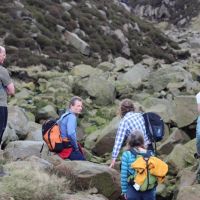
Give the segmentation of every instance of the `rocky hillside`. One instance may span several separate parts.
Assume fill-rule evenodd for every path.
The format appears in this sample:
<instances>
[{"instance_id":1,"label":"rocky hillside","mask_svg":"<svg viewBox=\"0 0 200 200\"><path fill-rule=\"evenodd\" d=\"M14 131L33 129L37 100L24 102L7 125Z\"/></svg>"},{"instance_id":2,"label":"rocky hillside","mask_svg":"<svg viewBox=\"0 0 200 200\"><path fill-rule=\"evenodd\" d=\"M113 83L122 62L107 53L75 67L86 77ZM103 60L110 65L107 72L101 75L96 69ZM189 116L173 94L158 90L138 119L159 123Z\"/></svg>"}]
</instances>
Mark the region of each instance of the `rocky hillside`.
<instances>
[{"instance_id":1,"label":"rocky hillside","mask_svg":"<svg viewBox=\"0 0 200 200\"><path fill-rule=\"evenodd\" d=\"M172 49L178 49L178 45L169 39L161 32L150 24L140 19L126 10L118 1L105 1L91 0L87 1L81 0L72 1L48 0L2 0L0 7L0 21L1 25L0 32L1 43L6 45L8 54L7 65L16 65L22 67L26 67L31 65L44 64L50 69L58 66L65 69L71 67L73 63L78 64L82 62L89 64L100 63L98 62L110 60L114 57L121 55L127 58L131 58L134 62L138 62L142 60L143 55L147 55L166 60L169 64L178 58Z\"/></svg>"},{"instance_id":2,"label":"rocky hillside","mask_svg":"<svg viewBox=\"0 0 200 200\"><path fill-rule=\"evenodd\" d=\"M133 9L133 13L134 13L138 16L143 17L150 20L159 21L168 21L178 26L183 26L188 25L191 19L199 14L200 4L199 0L121 0L121 1L129 6Z\"/></svg>"},{"instance_id":3,"label":"rocky hillside","mask_svg":"<svg viewBox=\"0 0 200 200\"><path fill-rule=\"evenodd\" d=\"M195 131L197 114L195 96L200 87L200 53L199 18L196 18L194 25L195 29L177 29L165 30L167 34L173 41L160 31L131 13L131 7L127 4L137 2L131 6L142 6L144 2L161 2L159 1L102 1L92 0L88 1L46 0L2 0L0 7L0 17L1 25L0 32L1 44L5 44L8 54L7 65L15 82L16 90L16 96L9 98L8 115L8 124L3 137L2 146L4 150L0 152L0 199L33 200L37 199L68 200L90 199L95 200L121 200L120 192L119 158L116 162L116 170L108 168L111 161L111 154L119 121L119 117L116 114L120 100L127 98L133 99L136 109L158 113L163 118L165 125L165 138L157 144L158 156L164 159L169 166L169 172L164 183L159 185L156 192L158 200L199 200L200 192L200 186L197 182L196 175L198 164L193 155L196 151L195 140ZM81 143L88 162L62 160L56 155L48 153L47 147L40 153L43 142L41 132L41 125L42 121L51 117L58 118L60 109L64 109L73 95L80 95L84 101L84 113L79 117L78 126L78 138ZM172 1L161 1L171 5ZM174 10L174 3L170 9ZM53 179L57 184L52 184Z\"/></svg>"}]
</instances>

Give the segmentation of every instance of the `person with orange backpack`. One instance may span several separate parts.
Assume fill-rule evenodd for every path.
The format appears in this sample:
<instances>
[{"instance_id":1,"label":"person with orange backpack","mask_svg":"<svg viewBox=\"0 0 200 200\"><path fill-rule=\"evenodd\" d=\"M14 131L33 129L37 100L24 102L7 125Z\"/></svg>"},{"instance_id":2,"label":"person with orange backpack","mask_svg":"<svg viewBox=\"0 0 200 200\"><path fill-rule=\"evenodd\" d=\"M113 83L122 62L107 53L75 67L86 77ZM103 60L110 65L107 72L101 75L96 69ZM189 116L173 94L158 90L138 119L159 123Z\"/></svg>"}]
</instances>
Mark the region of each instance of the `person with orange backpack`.
<instances>
[{"instance_id":1,"label":"person with orange backpack","mask_svg":"<svg viewBox=\"0 0 200 200\"><path fill-rule=\"evenodd\" d=\"M77 96L75 96L70 100L69 105L69 107L63 115L58 119L49 119L44 122L42 126L42 136L49 149L49 151L56 153L63 159L78 160L85 160L85 158L83 154L81 146L77 141L77 117L81 112L83 108L83 103L81 98ZM45 144L43 144L41 149L40 151L41 153L44 145Z\"/></svg>"},{"instance_id":2,"label":"person with orange backpack","mask_svg":"<svg viewBox=\"0 0 200 200\"><path fill-rule=\"evenodd\" d=\"M60 118L57 122L60 129L61 135L63 141L63 145L64 149L59 153L58 154L61 158L65 159L67 158L71 160L85 160L81 147L78 143L77 140L77 116L82 112L83 106L83 102L81 98L77 96L75 96L70 100L69 104L69 108L67 110Z\"/></svg>"}]
</instances>

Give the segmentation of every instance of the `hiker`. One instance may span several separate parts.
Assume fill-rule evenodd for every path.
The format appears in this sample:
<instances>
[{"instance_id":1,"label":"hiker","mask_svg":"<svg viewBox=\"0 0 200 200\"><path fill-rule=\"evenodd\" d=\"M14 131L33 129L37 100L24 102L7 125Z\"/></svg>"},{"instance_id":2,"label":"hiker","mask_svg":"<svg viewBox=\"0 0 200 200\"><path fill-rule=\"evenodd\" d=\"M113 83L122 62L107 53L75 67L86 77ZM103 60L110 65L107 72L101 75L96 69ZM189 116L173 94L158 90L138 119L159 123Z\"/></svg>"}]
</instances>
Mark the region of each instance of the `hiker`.
<instances>
[{"instance_id":1,"label":"hiker","mask_svg":"<svg viewBox=\"0 0 200 200\"><path fill-rule=\"evenodd\" d=\"M61 158L65 159L67 158L71 160L85 160L83 153L80 146L77 142L77 117L81 112L83 108L83 102L81 98L77 96L75 96L70 100L69 104L69 108L67 110L61 117L58 121L58 124L60 129L62 140L63 138L64 149L59 153L58 154Z\"/></svg>"},{"instance_id":2,"label":"hiker","mask_svg":"<svg viewBox=\"0 0 200 200\"><path fill-rule=\"evenodd\" d=\"M6 51L4 47L2 46L0 46L0 149L2 148L1 146L3 134L5 130L7 123L8 114L7 103L7 96L10 95L14 95L15 91L15 88L10 76L7 69L1 65L3 64L6 57Z\"/></svg>"},{"instance_id":3,"label":"hiker","mask_svg":"<svg viewBox=\"0 0 200 200\"><path fill-rule=\"evenodd\" d=\"M122 193L126 200L156 200L156 187L158 182L163 182L166 175L168 171L168 167L166 163L159 159L153 156L153 151L145 149L144 140L143 134L139 131L134 131L133 134L130 134L127 141L127 149L123 152L121 160L121 185ZM147 168L149 169L147 172Z\"/></svg>"},{"instance_id":4,"label":"hiker","mask_svg":"<svg viewBox=\"0 0 200 200\"><path fill-rule=\"evenodd\" d=\"M129 174L132 175L136 172L131 168L131 163L133 163L136 159L136 157L132 154L130 150L133 149L138 152L141 153L147 153L147 151L144 146L144 140L143 135L140 131L136 131L132 133L134 134L130 134L127 141L127 150L123 152L121 160L121 183L122 195L123 193L125 199L128 200L155 200L155 189L148 190L144 192L140 192L135 189L131 183L128 183ZM149 153L153 155L153 152L149 150Z\"/></svg>"},{"instance_id":5,"label":"hiker","mask_svg":"<svg viewBox=\"0 0 200 200\"><path fill-rule=\"evenodd\" d=\"M112 161L110 165L110 168L114 167L115 163L116 160L122 146L122 145L131 133L132 133L136 130L137 130L141 131L144 135L145 146L149 149L153 150L153 147L151 143L146 134L145 122L141 112L135 112L135 108L133 103L132 100L128 99L124 99L121 103L119 109L121 119L117 132L113 149L112 156Z\"/></svg>"},{"instance_id":6,"label":"hiker","mask_svg":"<svg viewBox=\"0 0 200 200\"><path fill-rule=\"evenodd\" d=\"M195 158L200 158L200 91L196 96L197 106L197 110L199 114L197 121L196 132L196 146L197 152L195 156L197 157Z\"/></svg>"}]
</instances>

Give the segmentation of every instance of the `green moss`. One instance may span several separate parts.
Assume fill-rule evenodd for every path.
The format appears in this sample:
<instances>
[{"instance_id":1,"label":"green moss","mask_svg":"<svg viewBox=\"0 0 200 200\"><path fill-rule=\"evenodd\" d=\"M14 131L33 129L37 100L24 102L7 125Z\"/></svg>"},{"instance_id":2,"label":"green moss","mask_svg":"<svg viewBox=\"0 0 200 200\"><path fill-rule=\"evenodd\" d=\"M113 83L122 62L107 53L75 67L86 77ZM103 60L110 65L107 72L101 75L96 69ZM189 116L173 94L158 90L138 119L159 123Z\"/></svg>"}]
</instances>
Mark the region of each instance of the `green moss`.
<instances>
[{"instance_id":1,"label":"green moss","mask_svg":"<svg viewBox=\"0 0 200 200\"><path fill-rule=\"evenodd\" d=\"M95 114L99 117L104 119L106 123L110 121L116 116L117 109L114 105L113 107L102 107L96 111L98 112Z\"/></svg>"},{"instance_id":2,"label":"green moss","mask_svg":"<svg viewBox=\"0 0 200 200\"><path fill-rule=\"evenodd\" d=\"M97 126L101 126L105 125L107 121L105 121L107 120L98 116L95 117L89 118L89 122L92 124L95 124Z\"/></svg>"},{"instance_id":3,"label":"green moss","mask_svg":"<svg viewBox=\"0 0 200 200\"><path fill-rule=\"evenodd\" d=\"M96 125L92 125L87 127L84 129L84 131L86 134L90 134L96 131L97 130L98 130L97 126Z\"/></svg>"}]
</instances>

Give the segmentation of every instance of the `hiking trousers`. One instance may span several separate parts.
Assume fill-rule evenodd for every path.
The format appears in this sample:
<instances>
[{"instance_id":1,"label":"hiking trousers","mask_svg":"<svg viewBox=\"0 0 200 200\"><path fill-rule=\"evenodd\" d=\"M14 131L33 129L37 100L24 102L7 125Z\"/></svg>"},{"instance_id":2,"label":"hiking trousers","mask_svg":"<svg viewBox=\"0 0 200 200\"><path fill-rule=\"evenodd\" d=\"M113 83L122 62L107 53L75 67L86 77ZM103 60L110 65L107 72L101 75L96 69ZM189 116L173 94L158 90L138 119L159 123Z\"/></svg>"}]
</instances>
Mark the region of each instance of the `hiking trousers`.
<instances>
[{"instance_id":1,"label":"hiking trousers","mask_svg":"<svg viewBox=\"0 0 200 200\"><path fill-rule=\"evenodd\" d=\"M0 107L0 143L1 145L3 134L4 132L7 124L8 112L7 107L1 106Z\"/></svg>"},{"instance_id":2,"label":"hiking trousers","mask_svg":"<svg viewBox=\"0 0 200 200\"><path fill-rule=\"evenodd\" d=\"M127 194L127 200L156 200L156 188L151 189L143 192L135 190L135 189L132 185L128 185Z\"/></svg>"},{"instance_id":3,"label":"hiking trousers","mask_svg":"<svg viewBox=\"0 0 200 200\"><path fill-rule=\"evenodd\" d=\"M200 115L197 120L196 133L196 144L197 152L200 156Z\"/></svg>"},{"instance_id":4,"label":"hiking trousers","mask_svg":"<svg viewBox=\"0 0 200 200\"><path fill-rule=\"evenodd\" d=\"M85 160L84 155L79 151L72 151L72 153L70 155L68 159L73 160Z\"/></svg>"}]
</instances>

